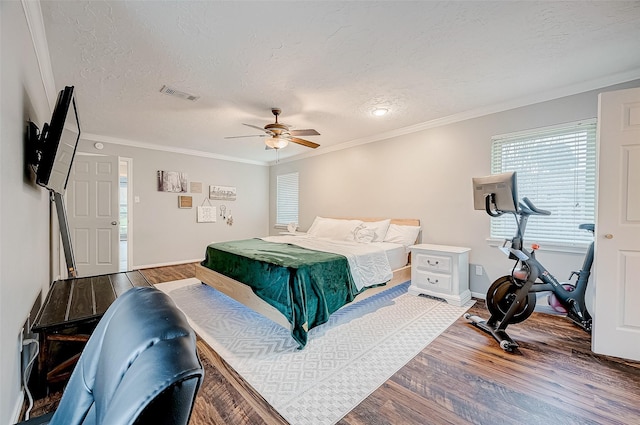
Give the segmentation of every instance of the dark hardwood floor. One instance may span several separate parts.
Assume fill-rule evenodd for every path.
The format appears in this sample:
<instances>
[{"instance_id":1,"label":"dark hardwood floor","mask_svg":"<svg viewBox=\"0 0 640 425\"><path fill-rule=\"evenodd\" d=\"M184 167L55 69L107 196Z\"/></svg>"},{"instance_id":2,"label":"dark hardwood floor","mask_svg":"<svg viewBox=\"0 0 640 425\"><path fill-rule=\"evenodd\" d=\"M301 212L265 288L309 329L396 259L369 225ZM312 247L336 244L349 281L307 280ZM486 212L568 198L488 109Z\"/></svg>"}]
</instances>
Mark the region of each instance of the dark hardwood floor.
<instances>
[{"instance_id":1,"label":"dark hardwood floor","mask_svg":"<svg viewBox=\"0 0 640 425\"><path fill-rule=\"evenodd\" d=\"M144 269L139 270L150 283L154 284L183 279L195 277L195 267L196 263L188 263L186 264L181 264L172 266Z\"/></svg>"},{"instance_id":2,"label":"dark hardwood floor","mask_svg":"<svg viewBox=\"0 0 640 425\"><path fill-rule=\"evenodd\" d=\"M340 425L408 424L640 424L640 363L595 354L590 351L590 336L562 317L534 313L527 321L509 327L510 334L521 346L517 353L511 354L503 352L492 338L478 330L461 318L340 421ZM205 343L200 340L198 346L206 377L198 394L190 425L218 424L287 424L284 420ZM192 264L141 270L151 284L192 277L195 272ZM469 312L488 317L483 301L479 300Z\"/></svg>"}]
</instances>

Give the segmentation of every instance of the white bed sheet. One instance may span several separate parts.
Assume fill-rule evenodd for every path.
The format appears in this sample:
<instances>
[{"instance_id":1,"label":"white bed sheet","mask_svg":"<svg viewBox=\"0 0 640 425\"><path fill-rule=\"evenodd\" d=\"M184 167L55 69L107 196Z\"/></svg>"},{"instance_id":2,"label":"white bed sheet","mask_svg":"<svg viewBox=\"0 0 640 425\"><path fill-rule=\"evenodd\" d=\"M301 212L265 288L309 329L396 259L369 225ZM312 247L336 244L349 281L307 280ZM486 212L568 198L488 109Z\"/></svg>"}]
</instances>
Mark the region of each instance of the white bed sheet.
<instances>
[{"instance_id":1,"label":"white bed sheet","mask_svg":"<svg viewBox=\"0 0 640 425\"><path fill-rule=\"evenodd\" d=\"M365 244L348 241L341 241L315 237L305 234L295 236L287 235L263 237L262 239L269 242L286 243L310 249L344 255L347 259L356 288L360 290L365 287L375 285L389 281L393 276L393 269L399 267L392 267L390 257L396 265L401 261L401 257L398 253L398 247L402 248L404 254L405 248L400 244L380 242ZM401 267L406 264L406 253L405 260Z\"/></svg>"},{"instance_id":2,"label":"white bed sheet","mask_svg":"<svg viewBox=\"0 0 640 425\"><path fill-rule=\"evenodd\" d=\"M403 245L398 243L384 242L374 242L369 245L377 246L385 252L390 265L391 269L394 270L404 267L408 264L408 259L409 253L407 252L407 248Z\"/></svg>"}]
</instances>

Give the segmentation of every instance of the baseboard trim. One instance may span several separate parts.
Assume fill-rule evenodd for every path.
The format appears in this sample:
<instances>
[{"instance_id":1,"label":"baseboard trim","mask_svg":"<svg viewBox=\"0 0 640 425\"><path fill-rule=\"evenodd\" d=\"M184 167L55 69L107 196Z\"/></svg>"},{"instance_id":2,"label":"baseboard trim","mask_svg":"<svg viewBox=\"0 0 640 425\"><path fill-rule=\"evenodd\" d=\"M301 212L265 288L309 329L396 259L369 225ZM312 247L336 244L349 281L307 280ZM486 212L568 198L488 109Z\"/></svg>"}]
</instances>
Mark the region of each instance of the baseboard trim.
<instances>
[{"instance_id":1,"label":"baseboard trim","mask_svg":"<svg viewBox=\"0 0 640 425\"><path fill-rule=\"evenodd\" d=\"M139 270L144 269L161 267L178 265L185 264L204 261L203 260L202 258L197 258L199 259L184 260L172 262L160 263L155 264L141 265L134 266L133 265L132 270Z\"/></svg>"},{"instance_id":2,"label":"baseboard trim","mask_svg":"<svg viewBox=\"0 0 640 425\"><path fill-rule=\"evenodd\" d=\"M484 300L486 299L486 294L483 293L471 292L472 297L477 298Z\"/></svg>"}]
</instances>

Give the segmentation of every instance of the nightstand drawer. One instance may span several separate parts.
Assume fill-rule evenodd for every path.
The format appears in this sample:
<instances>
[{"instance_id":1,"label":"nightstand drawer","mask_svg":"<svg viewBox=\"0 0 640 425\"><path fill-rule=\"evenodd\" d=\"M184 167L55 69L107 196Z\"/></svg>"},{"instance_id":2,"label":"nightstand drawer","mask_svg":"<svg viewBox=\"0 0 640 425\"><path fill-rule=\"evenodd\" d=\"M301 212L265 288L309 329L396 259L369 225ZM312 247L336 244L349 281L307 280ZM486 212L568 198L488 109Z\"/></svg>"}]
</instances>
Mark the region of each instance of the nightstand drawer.
<instances>
[{"instance_id":1,"label":"nightstand drawer","mask_svg":"<svg viewBox=\"0 0 640 425\"><path fill-rule=\"evenodd\" d=\"M439 256L428 254L418 254L416 260L416 264L419 269L424 270L435 271L445 273L451 273L451 257Z\"/></svg>"},{"instance_id":2,"label":"nightstand drawer","mask_svg":"<svg viewBox=\"0 0 640 425\"><path fill-rule=\"evenodd\" d=\"M416 284L421 288L439 291L447 291L451 290L452 284L451 286L452 280L451 275L442 274L429 272L425 271L417 270L416 273Z\"/></svg>"}]
</instances>

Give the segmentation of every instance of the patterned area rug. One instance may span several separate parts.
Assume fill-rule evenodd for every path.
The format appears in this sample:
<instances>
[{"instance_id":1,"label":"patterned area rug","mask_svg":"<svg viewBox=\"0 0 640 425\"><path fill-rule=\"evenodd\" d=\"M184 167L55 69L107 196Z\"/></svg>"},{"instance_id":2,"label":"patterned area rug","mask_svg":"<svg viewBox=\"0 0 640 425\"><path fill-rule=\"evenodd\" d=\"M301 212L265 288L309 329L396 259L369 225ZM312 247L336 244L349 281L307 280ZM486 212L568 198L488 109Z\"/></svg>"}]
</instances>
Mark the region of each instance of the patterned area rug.
<instances>
[{"instance_id":1,"label":"patterned area rug","mask_svg":"<svg viewBox=\"0 0 640 425\"><path fill-rule=\"evenodd\" d=\"M407 294L408 282L340 310L332 315L329 322L310 331L307 346L299 351L289 331L195 279L187 279L156 285L170 296L188 317L195 331L217 352L292 425L333 425L382 384L460 317L474 302L459 308L442 301Z\"/></svg>"}]
</instances>

